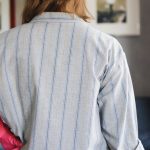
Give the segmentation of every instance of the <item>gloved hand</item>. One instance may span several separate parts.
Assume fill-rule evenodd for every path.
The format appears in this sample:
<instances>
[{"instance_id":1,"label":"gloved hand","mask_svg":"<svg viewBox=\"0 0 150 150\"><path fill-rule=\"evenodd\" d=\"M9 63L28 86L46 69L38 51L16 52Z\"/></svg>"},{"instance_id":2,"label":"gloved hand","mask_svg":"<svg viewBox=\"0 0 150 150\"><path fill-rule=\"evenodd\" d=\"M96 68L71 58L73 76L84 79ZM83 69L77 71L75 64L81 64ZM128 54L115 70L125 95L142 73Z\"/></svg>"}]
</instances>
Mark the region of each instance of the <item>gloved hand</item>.
<instances>
[{"instance_id":1,"label":"gloved hand","mask_svg":"<svg viewBox=\"0 0 150 150\"><path fill-rule=\"evenodd\" d=\"M9 126L3 121L1 117L0 118L0 142L2 146L4 149L5 150L20 150L23 145L23 144L19 138L14 135L11 131Z\"/></svg>"}]
</instances>

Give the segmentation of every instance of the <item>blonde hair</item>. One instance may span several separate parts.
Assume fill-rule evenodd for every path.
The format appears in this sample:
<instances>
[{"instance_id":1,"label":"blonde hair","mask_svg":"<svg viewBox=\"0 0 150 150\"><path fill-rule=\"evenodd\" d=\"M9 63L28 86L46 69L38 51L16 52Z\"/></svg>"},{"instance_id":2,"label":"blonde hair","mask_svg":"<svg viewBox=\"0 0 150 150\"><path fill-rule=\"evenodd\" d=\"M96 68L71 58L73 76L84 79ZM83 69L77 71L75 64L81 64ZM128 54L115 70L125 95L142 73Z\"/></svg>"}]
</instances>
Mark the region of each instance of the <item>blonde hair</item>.
<instances>
[{"instance_id":1,"label":"blonde hair","mask_svg":"<svg viewBox=\"0 0 150 150\"><path fill-rule=\"evenodd\" d=\"M24 9L23 13L22 22L23 24L26 23L30 22L34 17L43 13L44 12L62 12L73 13L77 15L85 21L87 22L90 18L91 15L90 14L87 9L85 0L26 0L25 8ZM73 7L70 7L70 9L68 12L67 7L71 2Z\"/></svg>"}]
</instances>

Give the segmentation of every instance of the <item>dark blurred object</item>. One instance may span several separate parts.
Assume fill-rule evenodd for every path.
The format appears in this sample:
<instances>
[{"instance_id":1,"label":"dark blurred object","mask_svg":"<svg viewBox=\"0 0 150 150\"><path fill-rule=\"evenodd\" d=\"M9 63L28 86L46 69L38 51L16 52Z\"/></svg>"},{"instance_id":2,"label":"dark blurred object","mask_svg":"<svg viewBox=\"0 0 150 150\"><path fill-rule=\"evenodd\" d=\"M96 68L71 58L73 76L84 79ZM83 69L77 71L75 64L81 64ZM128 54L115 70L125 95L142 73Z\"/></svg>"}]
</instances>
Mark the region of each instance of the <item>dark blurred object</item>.
<instances>
[{"instance_id":1,"label":"dark blurred object","mask_svg":"<svg viewBox=\"0 0 150 150\"><path fill-rule=\"evenodd\" d=\"M10 27L13 28L16 26L16 1L14 0L10 0Z\"/></svg>"},{"instance_id":2,"label":"dark blurred object","mask_svg":"<svg viewBox=\"0 0 150 150\"><path fill-rule=\"evenodd\" d=\"M150 150L150 96L149 98L147 97L136 97L137 113L138 120L139 132L139 137L142 142L143 146L144 146L145 150Z\"/></svg>"}]
</instances>

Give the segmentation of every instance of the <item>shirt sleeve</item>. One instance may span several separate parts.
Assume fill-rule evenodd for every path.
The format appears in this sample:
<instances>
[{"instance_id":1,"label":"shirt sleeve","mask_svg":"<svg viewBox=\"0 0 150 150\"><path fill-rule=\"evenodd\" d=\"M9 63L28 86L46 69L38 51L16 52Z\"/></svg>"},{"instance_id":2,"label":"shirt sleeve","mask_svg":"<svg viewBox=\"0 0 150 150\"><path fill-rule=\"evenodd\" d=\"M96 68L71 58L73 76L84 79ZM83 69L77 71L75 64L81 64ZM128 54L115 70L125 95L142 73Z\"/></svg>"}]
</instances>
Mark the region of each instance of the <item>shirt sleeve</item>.
<instances>
[{"instance_id":1,"label":"shirt sleeve","mask_svg":"<svg viewBox=\"0 0 150 150\"><path fill-rule=\"evenodd\" d=\"M101 87L99 91L98 100L100 111L101 129L104 137L108 146L111 150L144 150L144 149L141 142L138 137L138 133L137 114L136 109L134 92L131 78L126 56L119 42L115 39L109 51L108 65L107 66L103 77L101 80Z\"/></svg>"}]
</instances>

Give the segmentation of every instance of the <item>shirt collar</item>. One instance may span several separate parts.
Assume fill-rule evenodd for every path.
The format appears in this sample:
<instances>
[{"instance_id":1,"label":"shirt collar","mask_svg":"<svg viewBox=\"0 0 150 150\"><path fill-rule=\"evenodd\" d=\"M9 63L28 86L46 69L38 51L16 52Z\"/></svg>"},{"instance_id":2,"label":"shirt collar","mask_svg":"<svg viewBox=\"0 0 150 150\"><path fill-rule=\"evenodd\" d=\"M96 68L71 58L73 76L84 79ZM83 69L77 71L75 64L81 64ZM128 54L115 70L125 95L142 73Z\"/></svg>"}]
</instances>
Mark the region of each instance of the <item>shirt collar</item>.
<instances>
[{"instance_id":1,"label":"shirt collar","mask_svg":"<svg viewBox=\"0 0 150 150\"><path fill-rule=\"evenodd\" d=\"M76 15L71 13L59 12L45 12L35 17L31 20L31 22L40 21L53 21L51 20L58 21L58 20L61 21L73 21L78 20L79 21L83 21L83 19L82 19Z\"/></svg>"}]
</instances>

